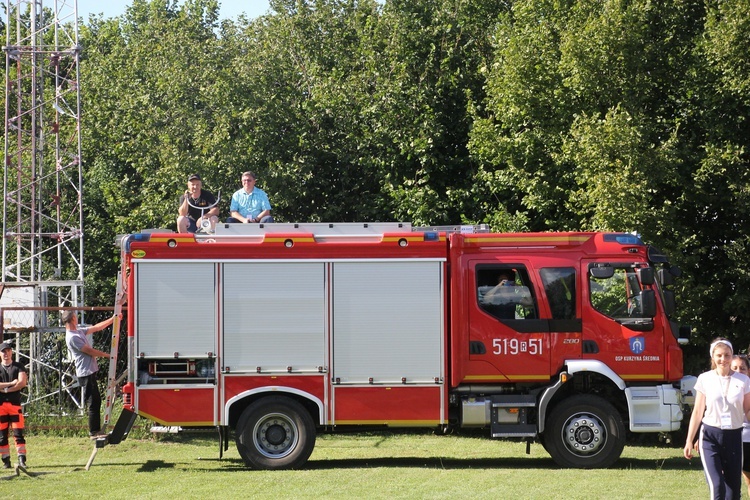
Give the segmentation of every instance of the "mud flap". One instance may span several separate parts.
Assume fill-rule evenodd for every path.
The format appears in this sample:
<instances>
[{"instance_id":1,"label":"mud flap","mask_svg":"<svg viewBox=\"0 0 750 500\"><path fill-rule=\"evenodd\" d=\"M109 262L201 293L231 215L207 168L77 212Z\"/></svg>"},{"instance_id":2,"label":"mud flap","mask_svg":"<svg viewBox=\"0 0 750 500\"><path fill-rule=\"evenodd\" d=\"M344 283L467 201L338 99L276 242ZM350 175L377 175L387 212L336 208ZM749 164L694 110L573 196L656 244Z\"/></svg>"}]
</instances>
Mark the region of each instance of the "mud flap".
<instances>
[{"instance_id":1,"label":"mud flap","mask_svg":"<svg viewBox=\"0 0 750 500\"><path fill-rule=\"evenodd\" d=\"M108 437L108 444L117 444L126 439L136 419L137 415L133 412L127 409L123 409L112 431Z\"/></svg>"}]
</instances>

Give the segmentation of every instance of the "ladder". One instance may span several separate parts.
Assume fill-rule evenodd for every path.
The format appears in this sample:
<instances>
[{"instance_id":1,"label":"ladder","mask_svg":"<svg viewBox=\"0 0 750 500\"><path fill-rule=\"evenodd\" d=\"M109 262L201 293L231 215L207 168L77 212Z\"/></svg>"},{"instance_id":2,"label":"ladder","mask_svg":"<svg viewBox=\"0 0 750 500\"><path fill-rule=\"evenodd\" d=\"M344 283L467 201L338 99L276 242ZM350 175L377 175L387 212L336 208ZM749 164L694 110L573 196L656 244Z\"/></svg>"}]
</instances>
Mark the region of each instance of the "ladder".
<instances>
[{"instance_id":1,"label":"ladder","mask_svg":"<svg viewBox=\"0 0 750 500\"><path fill-rule=\"evenodd\" d=\"M114 308L114 320L112 326L110 353L110 363L108 373L105 407L105 414L101 431L106 432L110 420L117 387L120 381L116 376L121 320L120 315L127 296L123 279L122 270L118 272L116 288L116 294ZM99 450L109 443L114 444L119 443L123 434L127 434L133 422L135 415L123 409L123 413L114 430L110 435L95 440L94 447L84 470L89 471Z\"/></svg>"},{"instance_id":2,"label":"ladder","mask_svg":"<svg viewBox=\"0 0 750 500\"><path fill-rule=\"evenodd\" d=\"M214 232L210 233L195 232L196 241L260 243L267 237L310 236L317 242L356 242L381 240L385 232L411 233L411 223L388 223L375 222L371 223L267 223L259 224L225 223L217 224Z\"/></svg>"},{"instance_id":3,"label":"ladder","mask_svg":"<svg viewBox=\"0 0 750 500\"><path fill-rule=\"evenodd\" d=\"M113 405L116 394L116 389L120 381L116 376L121 321L120 316L122 312L123 305L126 300L122 270L118 272L114 310L114 320L112 325L112 329L110 353L110 361L108 374L105 407L105 411L102 430L106 430L110 421L112 412Z\"/></svg>"},{"instance_id":4,"label":"ladder","mask_svg":"<svg viewBox=\"0 0 750 500\"><path fill-rule=\"evenodd\" d=\"M224 223L217 224L214 233L196 232L195 236L198 241L204 240L219 241L240 241L244 242L261 241L268 235L311 235L317 241L359 241L367 239L378 240L386 233L436 232L453 233L488 233L490 228L486 224L419 227L412 227L411 223L401 222L340 223L317 222L315 223L278 223L256 224Z\"/></svg>"}]
</instances>

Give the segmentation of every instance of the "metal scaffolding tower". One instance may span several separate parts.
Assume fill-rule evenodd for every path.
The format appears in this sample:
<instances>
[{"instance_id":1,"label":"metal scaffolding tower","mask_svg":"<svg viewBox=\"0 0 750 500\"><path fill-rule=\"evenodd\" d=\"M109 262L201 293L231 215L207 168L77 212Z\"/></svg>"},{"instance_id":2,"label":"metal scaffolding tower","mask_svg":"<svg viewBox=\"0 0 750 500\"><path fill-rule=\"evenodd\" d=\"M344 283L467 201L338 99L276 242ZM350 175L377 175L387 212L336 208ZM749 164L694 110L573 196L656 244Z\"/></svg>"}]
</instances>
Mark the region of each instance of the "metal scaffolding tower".
<instances>
[{"instance_id":1,"label":"metal scaffolding tower","mask_svg":"<svg viewBox=\"0 0 750 500\"><path fill-rule=\"evenodd\" d=\"M3 282L46 282L60 280L73 280L80 283L62 300L71 306L76 299L81 300L83 276L83 221L81 187L82 181L81 156L78 21L76 1L54 1L54 11L44 8L42 0L7 0L6 44L3 48L6 56L5 141L5 165L3 181L3 222L4 234L2 260Z\"/></svg>"},{"instance_id":2,"label":"metal scaffolding tower","mask_svg":"<svg viewBox=\"0 0 750 500\"><path fill-rule=\"evenodd\" d=\"M83 233L79 71L80 49L78 37L77 0L6 0L5 85L5 160L3 180L3 224L1 305L8 305L7 295L16 288L33 288L33 303L23 303L35 307L31 324L11 325L5 317L4 331L29 331L30 386L34 383L35 361L44 362L45 332L60 332L59 326L50 328L49 313L39 308L50 307L78 306L83 303ZM20 346L26 348L25 340Z\"/></svg>"}]
</instances>

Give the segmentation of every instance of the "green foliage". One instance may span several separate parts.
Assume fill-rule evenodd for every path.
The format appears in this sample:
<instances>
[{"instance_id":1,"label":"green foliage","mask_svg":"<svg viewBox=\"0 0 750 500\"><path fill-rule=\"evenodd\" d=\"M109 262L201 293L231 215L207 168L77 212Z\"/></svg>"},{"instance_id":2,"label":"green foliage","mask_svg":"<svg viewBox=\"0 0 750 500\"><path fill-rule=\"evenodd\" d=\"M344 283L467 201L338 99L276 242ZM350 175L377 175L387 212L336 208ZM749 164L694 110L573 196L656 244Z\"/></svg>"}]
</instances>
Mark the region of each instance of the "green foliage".
<instances>
[{"instance_id":1,"label":"green foliage","mask_svg":"<svg viewBox=\"0 0 750 500\"><path fill-rule=\"evenodd\" d=\"M747 287L748 261L746 229L748 225L747 98L739 91L747 80L747 60L740 55L748 37L747 8L744 2L708 3L691 0L663 2L613 0L600 2L528 0L514 2L511 13L501 17L496 33L495 62L488 69L486 107L477 109L469 148L480 163L476 183L503 213L524 213L531 229L596 229L640 232L644 239L665 250L686 272L678 286L681 305L677 319L694 324L699 343L717 334L739 339L740 345L748 343Z\"/></svg>"},{"instance_id":2,"label":"green foliage","mask_svg":"<svg viewBox=\"0 0 750 500\"><path fill-rule=\"evenodd\" d=\"M223 217L228 215L228 200L244 170L254 170L270 198L278 221L408 220L416 224L489 223L499 231L600 230L635 231L668 254L686 273L676 286L680 309L675 320L694 324L698 345L718 333L748 344L750 291L748 140L750 11L745 1L650 0L490 0L271 0L272 13L259 18L219 21L216 0L137 0L117 19L92 18L82 29L83 140L85 175L87 303L110 304L118 260L115 235L150 227L175 228L176 203L188 173L201 173L207 190L222 192Z\"/></svg>"}]
</instances>

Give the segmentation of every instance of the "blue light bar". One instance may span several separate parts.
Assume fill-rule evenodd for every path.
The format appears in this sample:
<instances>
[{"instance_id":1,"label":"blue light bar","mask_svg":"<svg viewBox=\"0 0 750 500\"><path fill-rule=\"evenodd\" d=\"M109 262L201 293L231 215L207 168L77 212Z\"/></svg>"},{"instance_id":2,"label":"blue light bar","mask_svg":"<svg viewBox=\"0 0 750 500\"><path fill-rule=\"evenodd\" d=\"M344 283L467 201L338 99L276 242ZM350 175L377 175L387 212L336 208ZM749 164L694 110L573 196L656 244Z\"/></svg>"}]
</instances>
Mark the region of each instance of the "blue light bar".
<instances>
[{"instance_id":1,"label":"blue light bar","mask_svg":"<svg viewBox=\"0 0 750 500\"><path fill-rule=\"evenodd\" d=\"M643 245L642 240L636 235L625 233L608 233L610 234L605 234L603 238L605 242L610 242L614 241L622 245Z\"/></svg>"},{"instance_id":2,"label":"blue light bar","mask_svg":"<svg viewBox=\"0 0 750 500\"><path fill-rule=\"evenodd\" d=\"M150 234L146 233L135 233L137 234L132 234L125 237L123 241L123 248L126 253L130 253L130 246L132 242L140 241L141 242L146 242L150 241Z\"/></svg>"}]
</instances>

